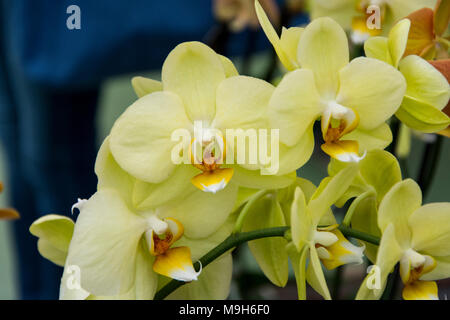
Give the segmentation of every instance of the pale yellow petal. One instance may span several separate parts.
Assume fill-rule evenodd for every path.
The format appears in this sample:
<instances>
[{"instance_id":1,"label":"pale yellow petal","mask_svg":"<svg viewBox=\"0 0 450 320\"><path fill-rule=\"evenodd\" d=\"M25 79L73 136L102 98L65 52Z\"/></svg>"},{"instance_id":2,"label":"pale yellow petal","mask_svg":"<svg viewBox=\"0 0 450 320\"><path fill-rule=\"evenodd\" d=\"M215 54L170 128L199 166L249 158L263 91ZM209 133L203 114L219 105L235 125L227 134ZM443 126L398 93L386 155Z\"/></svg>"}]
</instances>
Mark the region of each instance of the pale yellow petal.
<instances>
[{"instance_id":1,"label":"pale yellow petal","mask_svg":"<svg viewBox=\"0 0 450 320\"><path fill-rule=\"evenodd\" d=\"M263 9L257 0L255 0L255 8L257 16L262 28L268 39L273 46L280 60L285 68L289 71L296 69L298 66L296 62L291 60L288 55L284 50L279 37L272 25Z\"/></svg>"},{"instance_id":2,"label":"pale yellow petal","mask_svg":"<svg viewBox=\"0 0 450 320\"><path fill-rule=\"evenodd\" d=\"M396 239L396 232L393 224L389 224L385 229L383 233L377 255L376 265L372 266L373 270L363 281L355 299L358 300L378 300L384 292L388 275L393 271L395 266L399 261L403 255L403 251Z\"/></svg>"},{"instance_id":3,"label":"pale yellow petal","mask_svg":"<svg viewBox=\"0 0 450 320\"><path fill-rule=\"evenodd\" d=\"M378 224L382 232L391 222L395 227L396 235L397 239L402 246L409 246L411 239L411 230L408 224L408 220L412 213L420 207L422 202L422 193L420 188L414 180L410 179L407 179L394 185L384 197L379 207L378 216Z\"/></svg>"},{"instance_id":4,"label":"pale yellow petal","mask_svg":"<svg viewBox=\"0 0 450 320\"><path fill-rule=\"evenodd\" d=\"M348 41L345 33L341 26L333 20L327 17L315 19L306 27L301 36L298 51L298 60L302 68L311 69L314 74L315 82L322 97L326 99L332 99L336 96L339 86L339 71L349 63L349 54Z\"/></svg>"},{"instance_id":5,"label":"pale yellow petal","mask_svg":"<svg viewBox=\"0 0 450 320\"><path fill-rule=\"evenodd\" d=\"M396 24L390 31L388 41L389 50L392 60L392 65L397 69L399 62L403 56L405 51L408 39L408 35L411 24L411 21L407 19L403 19Z\"/></svg>"},{"instance_id":6,"label":"pale yellow petal","mask_svg":"<svg viewBox=\"0 0 450 320\"><path fill-rule=\"evenodd\" d=\"M148 94L158 91L162 91L163 89L162 83L159 81L139 76L137 77L132 78L132 85L135 92L138 97L140 98Z\"/></svg>"},{"instance_id":7,"label":"pale yellow petal","mask_svg":"<svg viewBox=\"0 0 450 320\"><path fill-rule=\"evenodd\" d=\"M44 216L35 221L30 227L30 233L39 238L38 243L38 249L41 255L47 259L58 265L64 266L70 242L72 238L74 227L74 222L68 217L53 214Z\"/></svg>"},{"instance_id":8,"label":"pale yellow petal","mask_svg":"<svg viewBox=\"0 0 450 320\"><path fill-rule=\"evenodd\" d=\"M448 103L450 96L450 86L445 77L435 68L425 60L417 56L411 55L402 60L399 65L399 69L405 77L407 84L406 95L407 95L427 103L439 110L442 110Z\"/></svg>"},{"instance_id":9,"label":"pale yellow petal","mask_svg":"<svg viewBox=\"0 0 450 320\"><path fill-rule=\"evenodd\" d=\"M308 282L314 290L320 294L323 298L327 300L331 300L331 296L327 285L320 260L318 256L317 251L315 247L310 247L310 255L309 264L307 268L306 274L306 278Z\"/></svg>"},{"instance_id":10,"label":"pale yellow petal","mask_svg":"<svg viewBox=\"0 0 450 320\"><path fill-rule=\"evenodd\" d=\"M81 287L92 294L102 296L113 296L128 292L134 284L137 252L140 240L147 227L147 223L145 219L130 211L125 203L117 192L111 189L103 189L95 194L85 203L77 220L67 259L67 265L77 266L81 273Z\"/></svg>"},{"instance_id":11,"label":"pale yellow petal","mask_svg":"<svg viewBox=\"0 0 450 320\"><path fill-rule=\"evenodd\" d=\"M225 130L230 129L250 129L267 128L267 110L274 88L270 83L256 78L244 76L237 76L225 80L221 82L217 89L216 100L216 114L213 122L213 126L221 130L225 136Z\"/></svg>"},{"instance_id":12,"label":"pale yellow petal","mask_svg":"<svg viewBox=\"0 0 450 320\"><path fill-rule=\"evenodd\" d=\"M371 37L364 43L364 47L365 53L368 58L372 58L380 60L389 64L393 66L393 63L389 49L388 40L386 37L380 37Z\"/></svg>"},{"instance_id":13,"label":"pale yellow petal","mask_svg":"<svg viewBox=\"0 0 450 320\"><path fill-rule=\"evenodd\" d=\"M412 245L414 249L422 253L434 256L450 256L450 203L432 203L423 206L416 210L408 219L409 225L412 231Z\"/></svg>"},{"instance_id":14,"label":"pale yellow petal","mask_svg":"<svg viewBox=\"0 0 450 320\"><path fill-rule=\"evenodd\" d=\"M220 82L225 79L225 69L219 56L209 47L199 42L185 42L173 49L166 59L162 69L162 79L164 91L169 91L175 93L180 96L186 108L186 113L192 121L197 120L211 120L214 116L215 112L216 90Z\"/></svg>"},{"instance_id":15,"label":"pale yellow petal","mask_svg":"<svg viewBox=\"0 0 450 320\"><path fill-rule=\"evenodd\" d=\"M310 70L300 69L287 74L276 88L270 101L268 114L272 128L280 130L280 141L288 146L295 146L319 116L323 110L323 106L320 103L320 97L316 89L314 82L314 74Z\"/></svg>"},{"instance_id":16,"label":"pale yellow petal","mask_svg":"<svg viewBox=\"0 0 450 320\"><path fill-rule=\"evenodd\" d=\"M185 229L185 236L196 239L207 237L213 233L226 221L234 206L237 196L238 185L230 182L224 189L214 194L201 191L190 185L190 191L188 195L178 201L171 202L158 209L160 217L172 217L181 222Z\"/></svg>"},{"instance_id":17,"label":"pale yellow petal","mask_svg":"<svg viewBox=\"0 0 450 320\"><path fill-rule=\"evenodd\" d=\"M112 128L109 141L110 149L114 158L123 169L138 179L153 183L158 183L167 179L175 167L171 157L173 148L178 141L172 141L171 136L176 129L191 129L191 123L187 117L181 100L175 94L167 92L155 92L138 100L121 115Z\"/></svg>"}]
</instances>

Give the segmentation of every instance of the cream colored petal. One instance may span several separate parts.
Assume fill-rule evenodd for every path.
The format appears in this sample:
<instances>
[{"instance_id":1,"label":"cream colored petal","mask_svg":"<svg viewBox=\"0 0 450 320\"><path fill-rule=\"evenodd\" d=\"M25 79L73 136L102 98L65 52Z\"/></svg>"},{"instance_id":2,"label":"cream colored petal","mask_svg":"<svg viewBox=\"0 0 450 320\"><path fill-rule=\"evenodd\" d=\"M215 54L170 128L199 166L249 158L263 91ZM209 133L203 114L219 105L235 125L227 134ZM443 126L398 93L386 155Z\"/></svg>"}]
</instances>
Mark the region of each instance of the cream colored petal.
<instances>
[{"instance_id":1,"label":"cream colored petal","mask_svg":"<svg viewBox=\"0 0 450 320\"><path fill-rule=\"evenodd\" d=\"M305 28L296 27L292 27L288 28L283 27L282 30L280 40L280 45L284 52L295 67L296 68L300 67L297 61L297 54L299 42L301 35Z\"/></svg>"},{"instance_id":2,"label":"cream colored petal","mask_svg":"<svg viewBox=\"0 0 450 320\"><path fill-rule=\"evenodd\" d=\"M401 170L398 161L394 155L386 151L378 150L374 150L369 152L360 164L360 173L366 183L375 188L378 203L382 200L385 195L394 185L402 180Z\"/></svg>"},{"instance_id":3,"label":"cream colored petal","mask_svg":"<svg viewBox=\"0 0 450 320\"><path fill-rule=\"evenodd\" d=\"M161 81L159 81L143 77L137 76L138 77L133 77L131 82L134 90L137 96L140 98L148 94L158 91L162 91L163 87Z\"/></svg>"},{"instance_id":4,"label":"cream colored petal","mask_svg":"<svg viewBox=\"0 0 450 320\"><path fill-rule=\"evenodd\" d=\"M186 236L195 239L207 237L213 233L226 221L234 206L237 196L237 192L238 186L231 181L224 189L214 194L201 191L190 185L190 191L188 195L178 201L169 203L158 209L158 212L161 217L173 217L182 223L184 227Z\"/></svg>"},{"instance_id":5,"label":"cream colored petal","mask_svg":"<svg viewBox=\"0 0 450 320\"><path fill-rule=\"evenodd\" d=\"M189 247L191 249L191 253L192 261L194 262L198 260L215 247L226 239L231 233L233 229L236 222L237 217L237 213L233 213L228 216L226 221L214 232L210 235L206 237L200 238L190 238L185 235L180 239L173 245L174 247L185 246Z\"/></svg>"},{"instance_id":6,"label":"cream colored petal","mask_svg":"<svg viewBox=\"0 0 450 320\"><path fill-rule=\"evenodd\" d=\"M408 19L403 19L396 24L390 31L389 34L388 43L390 55L392 59L392 65L397 69L399 62L403 56L405 51L408 39L408 35L411 24L411 21Z\"/></svg>"},{"instance_id":7,"label":"cream colored petal","mask_svg":"<svg viewBox=\"0 0 450 320\"><path fill-rule=\"evenodd\" d=\"M306 278L308 282L314 290L320 294L323 298L327 300L331 300L331 296L327 285L320 260L318 256L317 251L315 247L311 246L310 249L310 258L306 273Z\"/></svg>"},{"instance_id":8,"label":"cream colored petal","mask_svg":"<svg viewBox=\"0 0 450 320\"><path fill-rule=\"evenodd\" d=\"M280 130L280 141L288 146L293 146L298 143L302 137L323 111L323 107L320 103L320 97L315 87L313 71L303 69L299 69L285 75L281 82L276 88L270 101L268 113L271 127Z\"/></svg>"},{"instance_id":9,"label":"cream colored petal","mask_svg":"<svg viewBox=\"0 0 450 320\"><path fill-rule=\"evenodd\" d=\"M249 129L268 128L267 117L267 110L270 99L275 88L269 83L265 81L251 77L243 76L237 76L225 80L221 82L217 89L216 100L216 114L213 123L214 127L222 130L225 136L225 130L230 129L241 129L245 130Z\"/></svg>"},{"instance_id":10,"label":"cream colored petal","mask_svg":"<svg viewBox=\"0 0 450 320\"><path fill-rule=\"evenodd\" d=\"M279 189L284 188L292 184L295 180L295 173L291 171L290 173L282 175L261 175L260 170L248 170L243 168L239 166L235 166L234 169L233 181L241 187L249 188L272 189Z\"/></svg>"},{"instance_id":11,"label":"cream colored petal","mask_svg":"<svg viewBox=\"0 0 450 320\"><path fill-rule=\"evenodd\" d=\"M109 140L110 149L114 158L123 169L138 179L153 183L159 183L168 178L175 166L171 158L171 151L178 141L171 141L171 134L178 129L191 129L191 123L187 117L181 100L175 94L167 92L155 92L138 100L121 115L112 128Z\"/></svg>"},{"instance_id":12,"label":"cream colored petal","mask_svg":"<svg viewBox=\"0 0 450 320\"><path fill-rule=\"evenodd\" d=\"M432 270L429 272L424 274L420 279L425 281L430 280L436 280L445 279L450 277L450 256L445 256L447 257L432 257L435 259L436 263L436 267Z\"/></svg>"},{"instance_id":13,"label":"cream colored petal","mask_svg":"<svg viewBox=\"0 0 450 320\"><path fill-rule=\"evenodd\" d=\"M389 64L393 66L393 63L389 49L388 40L386 37L370 37L366 42L365 40L364 47L365 53L368 58L372 58L380 60Z\"/></svg>"},{"instance_id":14,"label":"cream colored petal","mask_svg":"<svg viewBox=\"0 0 450 320\"><path fill-rule=\"evenodd\" d=\"M180 96L186 108L186 113L192 121L197 120L211 121L215 113L216 90L220 82L225 79L225 69L219 56L209 47L199 42L185 42L173 49L164 62L162 70L162 79L164 91L169 91L175 93Z\"/></svg>"},{"instance_id":15,"label":"cream colored petal","mask_svg":"<svg viewBox=\"0 0 450 320\"><path fill-rule=\"evenodd\" d=\"M391 222L385 229L380 244L377 255L377 261L375 266L373 266L375 273L373 274L369 274L363 281L355 299L357 300L378 300L384 292L388 275L392 272L395 266L399 261L403 255L403 251L396 239L396 232L393 224ZM379 278L375 275L378 272ZM374 287L370 288L371 284ZM376 280L379 280L378 284Z\"/></svg>"},{"instance_id":16,"label":"cream colored petal","mask_svg":"<svg viewBox=\"0 0 450 320\"><path fill-rule=\"evenodd\" d=\"M309 128L305 134L302 137L298 143L292 147L288 147L284 144L280 144L279 155L279 168L278 175L282 175L296 170L300 168L307 163L311 156L313 152L314 148L314 136L312 128L312 124L310 130Z\"/></svg>"},{"instance_id":17,"label":"cream colored petal","mask_svg":"<svg viewBox=\"0 0 450 320\"><path fill-rule=\"evenodd\" d=\"M322 217L333 204L341 197L351 184L358 171L358 166L355 164L351 164L329 179L323 180L309 201L308 206L313 218L313 222L317 227L317 225Z\"/></svg>"},{"instance_id":18,"label":"cream colored petal","mask_svg":"<svg viewBox=\"0 0 450 320\"><path fill-rule=\"evenodd\" d=\"M377 200L374 194L363 197L364 195L360 196L361 201L358 202L351 220L351 227L356 230L365 232L372 235L380 237L381 233L377 225ZM372 263L375 263L378 246L365 242L361 241L366 247L365 254ZM352 204L356 203L356 199Z\"/></svg>"},{"instance_id":19,"label":"cream colored petal","mask_svg":"<svg viewBox=\"0 0 450 320\"><path fill-rule=\"evenodd\" d=\"M158 279L157 275L152 268L154 260L154 257L150 255L145 244L141 240L138 250L136 258L136 273L134 284L134 295L133 299L140 300L152 300L156 292Z\"/></svg>"},{"instance_id":20,"label":"cream colored petal","mask_svg":"<svg viewBox=\"0 0 450 320\"><path fill-rule=\"evenodd\" d=\"M97 189L111 188L116 189L127 203L131 203L131 195L136 178L134 178L120 167L111 153L109 143L109 136L105 138L98 152L95 164L95 170L98 180Z\"/></svg>"},{"instance_id":21,"label":"cream colored petal","mask_svg":"<svg viewBox=\"0 0 450 320\"><path fill-rule=\"evenodd\" d=\"M309 255L309 250L310 250L308 245L303 246L299 252L293 243L289 243L287 247L288 255L293 267L297 286L298 300L306 300L306 260Z\"/></svg>"},{"instance_id":22,"label":"cream colored petal","mask_svg":"<svg viewBox=\"0 0 450 320\"><path fill-rule=\"evenodd\" d=\"M335 21L330 18L326 17L314 20L306 27L301 36L298 51L298 60L302 68L313 70L315 82L320 93L324 99L334 99L338 91L339 85L339 71L349 63L349 54L348 41L344 30Z\"/></svg>"},{"instance_id":23,"label":"cream colored petal","mask_svg":"<svg viewBox=\"0 0 450 320\"><path fill-rule=\"evenodd\" d=\"M427 133L434 133L447 128L450 124L450 118L443 112L431 105L427 103L406 95L403 100L401 107L397 111L395 115L405 125L415 130Z\"/></svg>"},{"instance_id":24,"label":"cream colored petal","mask_svg":"<svg viewBox=\"0 0 450 320\"><path fill-rule=\"evenodd\" d=\"M81 287L92 294L102 296L113 296L128 292L134 284L136 263L136 257L140 239L148 226L146 220L130 211L118 193L111 189L104 189L95 194L85 203L77 220L67 259L67 265L79 267L80 273Z\"/></svg>"},{"instance_id":25,"label":"cream colored petal","mask_svg":"<svg viewBox=\"0 0 450 320\"><path fill-rule=\"evenodd\" d=\"M198 174L200 171L190 164L181 164L176 166L169 178L162 182L157 184L148 183L137 179L132 190L133 206L140 210L147 210L161 206L177 198L184 197L190 189L191 185L191 178Z\"/></svg>"},{"instance_id":26,"label":"cream colored petal","mask_svg":"<svg viewBox=\"0 0 450 320\"><path fill-rule=\"evenodd\" d=\"M370 58L359 57L355 59L347 66L340 71L340 88L337 102L342 105L353 109L359 116L359 128L366 130L370 130L378 127L395 113L400 106L406 89L406 83L401 73L391 66L381 61Z\"/></svg>"},{"instance_id":27,"label":"cream colored petal","mask_svg":"<svg viewBox=\"0 0 450 320\"><path fill-rule=\"evenodd\" d=\"M277 33L273 27L266 14L261 6L258 1L255 1L255 8L257 16L262 28L268 39L273 46L280 60L285 68L289 71L296 69L298 66L298 64L290 59L288 54L285 50Z\"/></svg>"},{"instance_id":28,"label":"cream colored petal","mask_svg":"<svg viewBox=\"0 0 450 320\"><path fill-rule=\"evenodd\" d=\"M297 187L295 191L290 213L290 220L292 237L292 241L297 248L298 252L312 237L312 233L315 232L312 219L311 214L306 205L306 202L304 194L301 188Z\"/></svg>"},{"instance_id":29,"label":"cream colored petal","mask_svg":"<svg viewBox=\"0 0 450 320\"><path fill-rule=\"evenodd\" d=\"M47 259L60 266L64 266L70 242L72 238L74 227L74 222L69 218L64 216L51 214L41 217L32 224L29 229L31 234L39 238L38 243L38 249L41 255Z\"/></svg>"},{"instance_id":30,"label":"cream colored petal","mask_svg":"<svg viewBox=\"0 0 450 320\"><path fill-rule=\"evenodd\" d=\"M450 256L450 203L432 203L423 206L416 210L408 219L409 225L412 231L412 246L416 251L436 257L441 256Z\"/></svg>"},{"instance_id":31,"label":"cream colored petal","mask_svg":"<svg viewBox=\"0 0 450 320\"><path fill-rule=\"evenodd\" d=\"M90 293L83 289L80 285L80 280L79 275L76 274L77 271L71 266L66 265L64 268L59 291L59 300L83 300L87 299L90 295Z\"/></svg>"},{"instance_id":32,"label":"cream colored petal","mask_svg":"<svg viewBox=\"0 0 450 320\"><path fill-rule=\"evenodd\" d=\"M356 129L349 133L344 136L341 140L354 140L358 142L359 146L361 152L366 151L377 150L381 150L386 148L392 141L392 133L389 126L385 123L383 123L379 126L374 129L370 130Z\"/></svg>"},{"instance_id":33,"label":"cream colored petal","mask_svg":"<svg viewBox=\"0 0 450 320\"><path fill-rule=\"evenodd\" d=\"M238 76L239 74L236 68L231 60L226 57L222 55L218 54L219 57L222 63L225 73L225 75L227 78L235 76Z\"/></svg>"}]
</instances>

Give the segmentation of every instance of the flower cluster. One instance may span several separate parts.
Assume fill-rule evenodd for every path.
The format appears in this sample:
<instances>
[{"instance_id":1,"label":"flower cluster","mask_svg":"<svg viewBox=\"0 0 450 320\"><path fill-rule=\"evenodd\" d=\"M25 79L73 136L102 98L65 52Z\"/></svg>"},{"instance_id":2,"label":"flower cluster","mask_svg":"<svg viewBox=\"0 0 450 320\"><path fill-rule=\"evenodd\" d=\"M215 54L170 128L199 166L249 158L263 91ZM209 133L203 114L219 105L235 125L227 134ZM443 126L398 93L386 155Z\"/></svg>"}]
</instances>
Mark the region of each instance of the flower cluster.
<instances>
[{"instance_id":1,"label":"flower cluster","mask_svg":"<svg viewBox=\"0 0 450 320\"><path fill-rule=\"evenodd\" d=\"M424 133L446 133L450 119L444 111L450 97L448 78L449 60L427 61L438 57L435 53L442 50L443 36L450 16L440 14L440 0L434 12L436 16L434 38L417 42L419 22L406 16L416 9L433 5L432 1L353 1L316 1L310 4L313 21L305 27L283 28L279 37L259 3L255 2L256 16L286 71L277 86L260 79L240 75L231 61L200 42L184 42L172 50L163 64L160 81L139 77L131 80L138 99L119 117L99 150L95 166L98 182L97 192L86 200L80 199L72 209L81 211L76 221L61 215L46 215L32 224L29 231L38 238L38 250L44 257L64 268L60 294L61 299L153 299L157 291L173 280L187 283L170 294L169 298L200 299L223 299L227 297L231 280L232 260L229 250L207 265L194 263L233 234L284 226L287 231L279 236L255 240L249 243L252 254L272 284L282 287L287 284L289 260L294 268L299 299L306 299L306 282L325 299L331 299L322 267L330 270L345 264L363 262L366 256L375 266L361 285L357 299L378 299L383 292L387 277L399 262L404 299L436 299L438 295L436 281L450 276L450 203L422 204L421 188L412 180L403 178L396 156L384 150L394 139L388 122L395 118L407 128ZM363 36L365 56L350 59L349 41L345 29L354 27L353 33L364 33L358 21L375 2L382 7L383 31ZM314 124L320 120L321 152L330 159L328 174L318 186L296 175L296 171L309 161L314 149ZM351 202L344 220L340 225L332 212L332 206L341 207ZM359 243L348 241L350 227ZM380 283L371 283L377 271Z\"/></svg>"}]
</instances>

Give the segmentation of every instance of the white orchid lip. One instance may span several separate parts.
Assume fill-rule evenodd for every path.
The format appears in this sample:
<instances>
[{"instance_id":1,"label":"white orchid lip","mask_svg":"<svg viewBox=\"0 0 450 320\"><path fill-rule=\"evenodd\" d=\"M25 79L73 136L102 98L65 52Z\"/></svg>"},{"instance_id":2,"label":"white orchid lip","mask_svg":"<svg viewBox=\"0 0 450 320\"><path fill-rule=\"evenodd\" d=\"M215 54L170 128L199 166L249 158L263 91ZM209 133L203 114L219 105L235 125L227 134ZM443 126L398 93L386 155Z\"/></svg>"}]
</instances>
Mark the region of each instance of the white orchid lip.
<instances>
[{"instance_id":1,"label":"white orchid lip","mask_svg":"<svg viewBox=\"0 0 450 320\"><path fill-rule=\"evenodd\" d=\"M358 126L359 122L359 116L353 109L343 106L336 101L332 100L325 103L325 108L322 114L321 123L323 138L325 142L334 142L339 140L343 136L348 133L352 131ZM337 122L338 120L339 124L337 127L333 127L333 122Z\"/></svg>"},{"instance_id":2,"label":"white orchid lip","mask_svg":"<svg viewBox=\"0 0 450 320\"><path fill-rule=\"evenodd\" d=\"M323 113L322 111L321 124L322 134L324 142L321 147L324 152L336 159L343 162L359 162L364 158L365 154L363 156L359 156L359 145L357 141L349 140L340 140L344 135L356 129L359 123L359 116L353 109L346 107L334 100L323 102L325 107Z\"/></svg>"},{"instance_id":3,"label":"white orchid lip","mask_svg":"<svg viewBox=\"0 0 450 320\"><path fill-rule=\"evenodd\" d=\"M315 231L313 238L314 243L325 247L331 246L333 244L338 241L338 238L334 233L326 231Z\"/></svg>"},{"instance_id":4,"label":"white orchid lip","mask_svg":"<svg viewBox=\"0 0 450 320\"><path fill-rule=\"evenodd\" d=\"M202 191L214 194L225 188L232 177L234 172L233 168L221 168L222 163L223 164L226 152L226 142L224 136L212 129L202 133L201 140L192 139L190 151L192 164L203 172L201 173L191 179L193 185Z\"/></svg>"},{"instance_id":5,"label":"white orchid lip","mask_svg":"<svg viewBox=\"0 0 450 320\"><path fill-rule=\"evenodd\" d=\"M423 255L410 248L405 251L400 261L400 274L404 287L402 293L404 299L409 300L438 300L438 288L435 281L424 281L420 279L423 275L432 271L436 266L436 262L433 257L427 255Z\"/></svg>"},{"instance_id":6,"label":"white orchid lip","mask_svg":"<svg viewBox=\"0 0 450 320\"><path fill-rule=\"evenodd\" d=\"M420 277L434 269L436 265L436 261L432 257L427 255L423 255L411 248L408 248L404 253L400 261L400 273L402 280L404 284L410 284L420 279Z\"/></svg>"},{"instance_id":7,"label":"white orchid lip","mask_svg":"<svg viewBox=\"0 0 450 320\"><path fill-rule=\"evenodd\" d=\"M331 270L341 265L348 264L361 264L363 261L365 247L364 245L360 247L354 245L344 237L344 235L334 225L327 228L321 228L318 230L328 230L326 231L315 231L314 238L315 245L319 258L321 259L322 263L327 269Z\"/></svg>"},{"instance_id":8,"label":"white orchid lip","mask_svg":"<svg viewBox=\"0 0 450 320\"><path fill-rule=\"evenodd\" d=\"M190 248L185 246L172 248L172 245L181 238L184 232L184 227L178 220L171 218L160 219L155 213L147 218L148 228L144 235L151 255L155 256L155 260L153 266L153 271L159 274L181 281L187 282L196 280L201 272L201 266L198 272L194 269L191 258Z\"/></svg>"}]
</instances>

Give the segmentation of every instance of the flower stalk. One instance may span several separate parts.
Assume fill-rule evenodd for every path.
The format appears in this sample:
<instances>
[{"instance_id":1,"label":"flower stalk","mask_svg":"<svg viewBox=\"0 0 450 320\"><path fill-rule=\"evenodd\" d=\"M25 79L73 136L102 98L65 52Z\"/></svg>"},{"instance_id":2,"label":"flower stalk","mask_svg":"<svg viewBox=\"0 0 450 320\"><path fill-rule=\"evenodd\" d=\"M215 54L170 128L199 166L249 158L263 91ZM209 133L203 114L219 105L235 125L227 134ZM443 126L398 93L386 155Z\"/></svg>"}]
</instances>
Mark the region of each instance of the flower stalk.
<instances>
[{"instance_id":1,"label":"flower stalk","mask_svg":"<svg viewBox=\"0 0 450 320\"><path fill-rule=\"evenodd\" d=\"M220 244L206 254L197 262L193 266L198 270L202 266L203 268L218 258L223 254L239 245L249 241L271 237L284 237L285 233L289 231L290 227L275 227L245 232L233 233ZM373 244L378 245L380 241L378 237L359 231L344 226L340 226L339 229L344 235L368 242ZM171 280L155 294L154 300L160 300L164 299L174 291L186 283L181 281Z\"/></svg>"}]
</instances>

